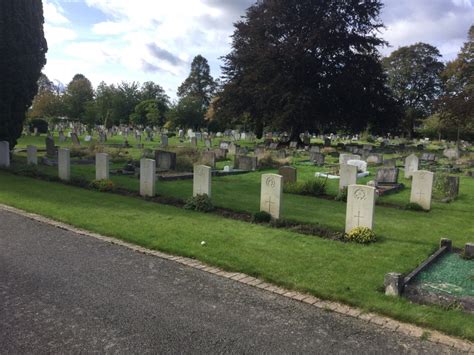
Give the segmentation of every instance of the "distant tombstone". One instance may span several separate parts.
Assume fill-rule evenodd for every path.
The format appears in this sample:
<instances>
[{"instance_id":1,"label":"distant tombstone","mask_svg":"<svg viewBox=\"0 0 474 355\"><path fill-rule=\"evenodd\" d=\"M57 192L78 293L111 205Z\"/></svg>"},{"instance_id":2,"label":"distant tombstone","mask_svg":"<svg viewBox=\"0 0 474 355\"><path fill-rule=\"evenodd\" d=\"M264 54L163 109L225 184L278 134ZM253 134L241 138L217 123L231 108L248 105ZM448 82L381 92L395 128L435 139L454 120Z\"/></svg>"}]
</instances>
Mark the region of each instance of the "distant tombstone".
<instances>
[{"instance_id":1,"label":"distant tombstone","mask_svg":"<svg viewBox=\"0 0 474 355\"><path fill-rule=\"evenodd\" d=\"M383 161L383 166L389 168L395 168L396 166L396 159L386 159L384 160Z\"/></svg>"},{"instance_id":2,"label":"distant tombstone","mask_svg":"<svg viewBox=\"0 0 474 355\"><path fill-rule=\"evenodd\" d=\"M456 148L448 148L443 151L443 155L447 158L451 160L459 159L460 157L460 153L458 149Z\"/></svg>"},{"instance_id":3,"label":"distant tombstone","mask_svg":"<svg viewBox=\"0 0 474 355\"><path fill-rule=\"evenodd\" d=\"M436 160L436 154L434 153L423 153L421 157L421 161L430 162L435 162Z\"/></svg>"},{"instance_id":4,"label":"distant tombstone","mask_svg":"<svg viewBox=\"0 0 474 355\"><path fill-rule=\"evenodd\" d=\"M434 173L428 171L420 170L412 173L413 181L412 179L412 184L410 200L411 203L415 203L419 205L426 210L431 210L432 189L433 187Z\"/></svg>"},{"instance_id":5,"label":"distant tombstone","mask_svg":"<svg viewBox=\"0 0 474 355\"><path fill-rule=\"evenodd\" d=\"M419 164L419 160L417 156L413 154L412 154L407 157L406 156L405 162L404 177L407 179L412 177L413 172L418 171Z\"/></svg>"},{"instance_id":6,"label":"distant tombstone","mask_svg":"<svg viewBox=\"0 0 474 355\"><path fill-rule=\"evenodd\" d=\"M211 139L207 138L209 139L205 139L204 144L205 142L205 146L206 148L210 148L212 147L212 143Z\"/></svg>"},{"instance_id":7,"label":"distant tombstone","mask_svg":"<svg viewBox=\"0 0 474 355\"><path fill-rule=\"evenodd\" d=\"M216 155L214 151L204 151L201 156L201 160L203 164L209 166L214 169L216 165Z\"/></svg>"},{"instance_id":8,"label":"distant tombstone","mask_svg":"<svg viewBox=\"0 0 474 355\"><path fill-rule=\"evenodd\" d=\"M324 165L325 161L325 155L321 153L317 152L311 152L310 155L310 161L316 165L320 166Z\"/></svg>"},{"instance_id":9,"label":"distant tombstone","mask_svg":"<svg viewBox=\"0 0 474 355\"><path fill-rule=\"evenodd\" d=\"M214 150L216 160L226 160L227 156L227 150L219 148Z\"/></svg>"},{"instance_id":10,"label":"distant tombstone","mask_svg":"<svg viewBox=\"0 0 474 355\"><path fill-rule=\"evenodd\" d=\"M309 146L311 143L311 137L306 135L304 136L303 137L303 143L305 146Z\"/></svg>"},{"instance_id":11,"label":"distant tombstone","mask_svg":"<svg viewBox=\"0 0 474 355\"><path fill-rule=\"evenodd\" d=\"M339 190L342 190L350 185L355 185L357 181L357 167L353 165L344 164L340 164L339 173L340 178L339 181Z\"/></svg>"},{"instance_id":12,"label":"distant tombstone","mask_svg":"<svg viewBox=\"0 0 474 355\"><path fill-rule=\"evenodd\" d=\"M161 136L161 147L164 148L168 147L168 136L164 134L162 135Z\"/></svg>"},{"instance_id":13,"label":"distant tombstone","mask_svg":"<svg viewBox=\"0 0 474 355\"><path fill-rule=\"evenodd\" d=\"M331 139L327 137L325 137L324 140L324 146L326 147L330 147L331 145Z\"/></svg>"},{"instance_id":14,"label":"distant tombstone","mask_svg":"<svg viewBox=\"0 0 474 355\"><path fill-rule=\"evenodd\" d=\"M263 157L266 153L266 149L262 147L256 147L254 151L255 156L259 157L259 158Z\"/></svg>"},{"instance_id":15,"label":"distant tombstone","mask_svg":"<svg viewBox=\"0 0 474 355\"><path fill-rule=\"evenodd\" d=\"M202 195L206 194L209 197L211 197L211 178L212 174L211 171L211 167L203 165L194 165L193 182L193 196Z\"/></svg>"},{"instance_id":16,"label":"distant tombstone","mask_svg":"<svg viewBox=\"0 0 474 355\"><path fill-rule=\"evenodd\" d=\"M230 142L221 141L219 145L219 148L222 149L229 150L229 148Z\"/></svg>"},{"instance_id":17,"label":"distant tombstone","mask_svg":"<svg viewBox=\"0 0 474 355\"><path fill-rule=\"evenodd\" d=\"M348 188L347 200L346 221L345 232L348 233L356 227L366 227L372 230L373 228L373 223L375 199L375 188L369 186L359 185L350 185Z\"/></svg>"},{"instance_id":18,"label":"distant tombstone","mask_svg":"<svg viewBox=\"0 0 474 355\"><path fill-rule=\"evenodd\" d=\"M316 146L312 146L309 148L309 152L312 153L320 153L321 149L319 146L315 145Z\"/></svg>"},{"instance_id":19,"label":"distant tombstone","mask_svg":"<svg viewBox=\"0 0 474 355\"><path fill-rule=\"evenodd\" d=\"M274 150L278 149L278 143L274 142L271 142L269 145L269 149Z\"/></svg>"},{"instance_id":20,"label":"distant tombstone","mask_svg":"<svg viewBox=\"0 0 474 355\"><path fill-rule=\"evenodd\" d=\"M34 127L34 134L35 136L39 136L40 135L37 127Z\"/></svg>"},{"instance_id":21,"label":"distant tombstone","mask_svg":"<svg viewBox=\"0 0 474 355\"><path fill-rule=\"evenodd\" d=\"M297 149L298 145L298 142L292 141L291 143L290 141L289 148L292 149Z\"/></svg>"},{"instance_id":22,"label":"distant tombstone","mask_svg":"<svg viewBox=\"0 0 474 355\"><path fill-rule=\"evenodd\" d=\"M96 180L108 180L109 178L109 155L105 153L97 153L96 156Z\"/></svg>"},{"instance_id":23,"label":"distant tombstone","mask_svg":"<svg viewBox=\"0 0 474 355\"><path fill-rule=\"evenodd\" d=\"M155 160L143 158L140 161L140 196L154 197L156 193L155 189L156 183L156 164Z\"/></svg>"},{"instance_id":24,"label":"distant tombstone","mask_svg":"<svg viewBox=\"0 0 474 355\"><path fill-rule=\"evenodd\" d=\"M365 172L367 172L367 163L364 161L362 160L352 159L346 162L348 163L346 164L356 166L358 171Z\"/></svg>"},{"instance_id":25,"label":"distant tombstone","mask_svg":"<svg viewBox=\"0 0 474 355\"><path fill-rule=\"evenodd\" d=\"M436 174L434 180L434 184L436 187L436 189L442 193L444 198L443 201L449 201L453 200L457 198L459 194L460 182L460 176L448 176L441 174Z\"/></svg>"},{"instance_id":26,"label":"distant tombstone","mask_svg":"<svg viewBox=\"0 0 474 355\"><path fill-rule=\"evenodd\" d=\"M383 168L377 170L376 176L375 180L377 185L382 184L397 184L398 182L399 170L398 168Z\"/></svg>"},{"instance_id":27,"label":"distant tombstone","mask_svg":"<svg viewBox=\"0 0 474 355\"><path fill-rule=\"evenodd\" d=\"M276 158L279 159L285 159L287 156L286 151L283 149L281 149L276 151Z\"/></svg>"},{"instance_id":28,"label":"distant tombstone","mask_svg":"<svg viewBox=\"0 0 474 355\"><path fill-rule=\"evenodd\" d=\"M10 153L9 142L5 141L0 141L0 167L5 168L9 168L10 166Z\"/></svg>"},{"instance_id":29,"label":"distant tombstone","mask_svg":"<svg viewBox=\"0 0 474 355\"><path fill-rule=\"evenodd\" d=\"M284 167L280 167L278 171L278 174L282 176L283 180L283 183L295 183L297 180L297 169L293 167L289 166L282 166Z\"/></svg>"},{"instance_id":30,"label":"distant tombstone","mask_svg":"<svg viewBox=\"0 0 474 355\"><path fill-rule=\"evenodd\" d=\"M261 180L261 189L260 206L260 210L269 213L274 219L279 219L281 214L281 201L283 185L283 180L282 176L275 174L263 174Z\"/></svg>"},{"instance_id":31,"label":"distant tombstone","mask_svg":"<svg viewBox=\"0 0 474 355\"><path fill-rule=\"evenodd\" d=\"M79 146L80 144L80 142L77 134L73 132L72 134L71 132L71 139L73 143L74 146Z\"/></svg>"},{"instance_id":32,"label":"distant tombstone","mask_svg":"<svg viewBox=\"0 0 474 355\"><path fill-rule=\"evenodd\" d=\"M46 156L50 158L56 158L57 151L57 147L55 146L54 139L51 137L49 136L45 138L46 152Z\"/></svg>"},{"instance_id":33,"label":"distant tombstone","mask_svg":"<svg viewBox=\"0 0 474 355\"><path fill-rule=\"evenodd\" d=\"M84 139L85 142L89 142L93 139L92 138L90 135L86 135Z\"/></svg>"},{"instance_id":34,"label":"distant tombstone","mask_svg":"<svg viewBox=\"0 0 474 355\"><path fill-rule=\"evenodd\" d=\"M361 156L360 155L348 154L340 154L339 159L339 164L347 164L349 160L360 160L361 158Z\"/></svg>"},{"instance_id":35,"label":"distant tombstone","mask_svg":"<svg viewBox=\"0 0 474 355\"><path fill-rule=\"evenodd\" d=\"M65 142L66 140L66 138L63 131L59 131L59 142Z\"/></svg>"},{"instance_id":36,"label":"distant tombstone","mask_svg":"<svg viewBox=\"0 0 474 355\"><path fill-rule=\"evenodd\" d=\"M368 152L372 151L373 147L373 145L369 144L364 144L363 146L363 150L370 151Z\"/></svg>"},{"instance_id":37,"label":"distant tombstone","mask_svg":"<svg viewBox=\"0 0 474 355\"><path fill-rule=\"evenodd\" d=\"M195 139L196 137L197 141L201 141L202 139L202 134L200 132L196 132L195 135Z\"/></svg>"},{"instance_id":38,"label":"distant tombstone","mask_svg":"<svg viewBox=\"0 0 474 355\"><path fill-rule=\"evenodd\" d=\"M70 149L60 148L58 151L58 175L59 179L66 181L70 181Z\"/></svg>"},{"instance_id":39,"label":"distant tombstone","mask_svg":"<svg viewBox=\"0 0 474 355\"><path fill-rule=\"evenodd\" d=\"M184 130L180 129L178 132L178 135L179 139L183 139L184 137Z\"/></svg>"},{"instance_id":40,"label":"distant tombstone","mask_svg":"<svg viewBox=\"0 0 474 355\"><path fill-rule=\"evenodd\" d=\"M237 169L247 171L255 171L257 168L257 157L241 156L237 155L234 160L234 168Z\"/></svg>"},{"instance_id":41,"label":"distant tombstone","mask_svg":"<svg viewBox=\"0 0 474 355\"><path fill-rule=\"evenodd\" d=\"M383 154L370 153L367 157L367 163L374 164L382 164L383 162Z\"/></svg>"},{"instance_id":42,"label":"distant tombstone","mask_svg":"<svg viewBox=\"0 0 474 355\"><path fill-rule=\"evenodd\" d=\"M236 155L237 153L237 147L238 147L235 143L231 142L228 146L228 153L231 155Z\"/></svg>"},{"instance_id":43,"label":"distant tombstone","mask_svg":"<svg viewBox=\"0 0 474 355\"><path fill-rule=\"evenodd\" d=\"M37 152L37 147L33 145L28 145L27 148L27 164L30 165L38 165Z\"/></svg>"},{"instance_id":44,"label":"distant tombstone","mask_svg":"<svg viewBox=\"0 0 474 355\"><path fill-rule=\"evenodd\" d=\"M160 150L156 150L155 153L155 161L156 167L160 170L175 170L176 168L176 153L172 152L164 151Z\"/></svg>"},{"instance_id":45,"label":"distant tombstone","mask_svg":"<svg viewBox=\"0 0 474 355\"><path fill-rule=\"evenodd\" d=\"M197 147L198 142L196 137L194 136L195 137L191 137L191 146L193 147Z\"/></svg>"}]
</instances>

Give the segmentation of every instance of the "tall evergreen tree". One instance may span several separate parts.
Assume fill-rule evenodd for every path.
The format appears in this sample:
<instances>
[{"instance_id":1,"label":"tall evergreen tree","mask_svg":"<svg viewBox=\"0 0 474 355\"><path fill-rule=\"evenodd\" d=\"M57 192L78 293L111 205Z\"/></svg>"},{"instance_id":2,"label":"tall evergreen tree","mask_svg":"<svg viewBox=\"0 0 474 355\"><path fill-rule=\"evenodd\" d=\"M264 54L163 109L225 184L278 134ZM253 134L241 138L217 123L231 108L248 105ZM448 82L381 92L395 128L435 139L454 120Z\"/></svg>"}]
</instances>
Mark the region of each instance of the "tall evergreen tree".
<instances>
[{"instance_id":1,"label":"tall evergreen tree","mask_svg":"<svg viewBox=\"0 0 474 355\"><path fill-rule=\"evenodd\" d=\"M76 74L68 85L66 91L64 100L66 108L69 118L78 120L82 119L84 114L86 110L86 103L92 101L94 96L94 91L91 82L82 74Z\"/></svg>"},{"instance_id":2,"label":"tall evergreen tree","mask_svg":"<svg viewBox=\"0 0 474 355\"><path fill-rule=\"evenodd\" d=\"M0 141L7 140L13 148L21 134L26 112L38 90L38 81L42 68L46 62L47 44L44 35L43 26L44 22L42 2L38 0L1 0L0 5L0 127Z\"/></svg>"},{"instance_id":3,"label":"tall evergreen tree","mask_svg":"<svg viewBox=\"0 0 474 355\"><path fill-rule=\"evenodd\" d=\"M385 78L381 65L377 47L385 43L376 36L376 32L382 25L377 18L382 6L379 0L263 0L248 9L244 18L235 24L232 52L224 57L224 88L216 102L216 115L228 119L235 117L251 118L259 137L265 126L290 131L293 139L297 139L299 134L307 130L361 130L370 125L375 129L389 129L394 120L389 114L393 104L384 83Z\"/></svg>"},{"instance_id":4,"label":"tall evergreen tree","mask_svg":"<svg viewBox=\"0 0 474 355\"><path fill-rule=\"evenodd\" d=\"M180 98L191 97L201 102L203 108L207 109L211 101L216 89L216 82L212 77L210 73L210 68L207 59L200 55L197 55L192 61L190 73L187 79L180 86L177 93Z\"/></svg>"}]
</instances>

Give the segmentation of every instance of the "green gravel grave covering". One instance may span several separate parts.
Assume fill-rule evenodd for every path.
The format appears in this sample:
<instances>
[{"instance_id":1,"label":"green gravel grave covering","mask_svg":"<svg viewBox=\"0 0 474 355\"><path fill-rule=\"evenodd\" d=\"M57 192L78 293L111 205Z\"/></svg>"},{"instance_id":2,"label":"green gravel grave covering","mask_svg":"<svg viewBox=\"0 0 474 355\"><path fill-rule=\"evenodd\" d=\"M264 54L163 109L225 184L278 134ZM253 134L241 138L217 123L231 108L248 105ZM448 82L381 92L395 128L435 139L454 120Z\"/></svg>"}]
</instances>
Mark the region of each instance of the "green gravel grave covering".
<instances>
[{"instance_id":1,"label":"green gravel grave covering","mask_svg":"<svg viewBox=\"0 0 474 355\"><path fill-rule=\"evenodd\" d=\"M427 269L423 271L416 277L415 282L419 284L422 289L431 292L448 294L452 296L465 297L467 296L474 297L474 260L465 260L458 254L454 253L450 253L443 256Z\"/></svg>"}]
</instances>

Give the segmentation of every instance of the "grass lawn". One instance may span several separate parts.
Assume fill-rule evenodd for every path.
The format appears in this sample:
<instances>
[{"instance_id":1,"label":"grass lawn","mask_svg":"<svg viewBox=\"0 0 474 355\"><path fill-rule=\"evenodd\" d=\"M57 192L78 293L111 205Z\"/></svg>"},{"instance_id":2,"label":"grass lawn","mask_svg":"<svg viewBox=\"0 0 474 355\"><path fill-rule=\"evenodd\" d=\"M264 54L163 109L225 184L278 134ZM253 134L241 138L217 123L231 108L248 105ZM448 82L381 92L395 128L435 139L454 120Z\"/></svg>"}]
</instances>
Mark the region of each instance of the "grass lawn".
<instances>
[{"instance_id":1,"label":"grass lawn","mask_svg":"<svg viewBox=\"0 0 474 355\"><path fill-rule=\"evenodd\" d=\"M0 202L43 215L86 229L173 254L192 257L228 270L243 272L283 286L310 293L325 299L335 300L410 322L474 340L474 317L454 309L444 309L440 307L415 305L405 300L385 296L382 291L384 274L391 271L406 272L411 270L435 250L440 237L449 236L457 247L472 239L474 231L471 219L474 214L474 180L463 179L460 199L451 205L436 204L430 213L414 212L382 207L375 208L376 233L382 237L378 243L366 246L342 243L222 218L217 216L187 211L134 198L91 191L55 183L41 181L0 172ZM343 230L345 207L344 203L294 195L285 195L283 215L288 218L322 224ZM257 210L259 196L258 173L213 179L213 197L217 204L243 210ZM158 183L160 193L185 197L190 195L191 181ZM199 245L203 239L207 242L206 248Z\"/></svg>"}]
</instances>

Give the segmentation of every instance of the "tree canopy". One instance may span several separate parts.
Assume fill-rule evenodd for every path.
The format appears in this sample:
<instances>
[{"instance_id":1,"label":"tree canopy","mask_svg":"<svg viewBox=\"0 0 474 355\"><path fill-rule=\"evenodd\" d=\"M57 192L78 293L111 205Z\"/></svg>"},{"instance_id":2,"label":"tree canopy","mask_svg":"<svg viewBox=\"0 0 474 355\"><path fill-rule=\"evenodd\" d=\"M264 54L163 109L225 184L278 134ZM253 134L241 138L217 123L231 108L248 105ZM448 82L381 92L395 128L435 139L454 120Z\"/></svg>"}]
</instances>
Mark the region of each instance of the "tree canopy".
<instances>
[{"instance_id":1,"label":"tree canopy","mask_svg":"<svg viewBox=\"0 0 474 355\"><path fill-rule=\"evenodd\" d=\"M8 141L12 149L21 135L26 112L38 90L38 81L42 68L46 62L47 44L44 35L43 26L44 22L42 2L27 0L1 0L0 5L0 124L0 141Z\"/></svg>"},{"instance_id":2,"label":"tree canopy","mask_svg":"<svg viewBox=\"0 0 474 355\"><path fill-rule=\"evenodd\" d=\"M441 93L442 85L440 74L444 67L444 65L440 60L441 55L438 49L431 45L424 43L417 43L417 44L402 47L392 52L390 56L384 58L383 62L388 78L388 84L397 100L404 109L404 119L402 123L404 129L409 136L413 135L415 129L421 118L426 117L433 113L434 103Z\"/></svg>"},{"instance_id":3,"label":"tree canopy","mask_svg":"<svg viewBox=\"0 0 474 355\"><path fill-rule=\"evenodd\" d=\"M236 23L231 53L224 57L223 71L225 80L223 90L218 95L216 115L222 119L235 124L235 118L251 117L259 136L265 126L291 131L294 137L305 130L322 131L330 129L363 130L369 125L375 130L390 129L395 120L395 106L384 84L385 79L377 48L385 42L376 36L376 31L383 26L378 19L382 4L378 1L322 0L264 0L249 8L244 18Z\"/></svg>"}]
</instances>

